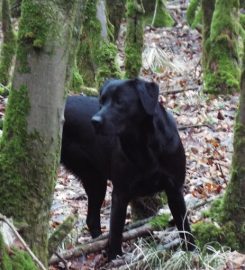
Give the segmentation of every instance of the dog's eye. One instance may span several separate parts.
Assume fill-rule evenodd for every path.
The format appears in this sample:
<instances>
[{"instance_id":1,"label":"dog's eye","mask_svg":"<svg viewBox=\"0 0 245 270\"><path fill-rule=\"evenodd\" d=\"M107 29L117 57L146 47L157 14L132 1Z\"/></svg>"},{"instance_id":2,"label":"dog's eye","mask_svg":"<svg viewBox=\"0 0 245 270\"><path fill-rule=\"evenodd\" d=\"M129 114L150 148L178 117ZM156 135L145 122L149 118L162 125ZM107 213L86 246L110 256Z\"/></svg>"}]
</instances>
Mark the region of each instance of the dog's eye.
<instances>
[{"instance_id":1,"label":"dog's eye","mask_svg":"<svg viewBox=\"0 0 245 270\"><path fill-rule=\"evenodd\" d=\"M123 99L119 97L115 97L114 102L115 100L115 103L119 105L123 105L124 101Z\"/></svg>"}]
</instances>

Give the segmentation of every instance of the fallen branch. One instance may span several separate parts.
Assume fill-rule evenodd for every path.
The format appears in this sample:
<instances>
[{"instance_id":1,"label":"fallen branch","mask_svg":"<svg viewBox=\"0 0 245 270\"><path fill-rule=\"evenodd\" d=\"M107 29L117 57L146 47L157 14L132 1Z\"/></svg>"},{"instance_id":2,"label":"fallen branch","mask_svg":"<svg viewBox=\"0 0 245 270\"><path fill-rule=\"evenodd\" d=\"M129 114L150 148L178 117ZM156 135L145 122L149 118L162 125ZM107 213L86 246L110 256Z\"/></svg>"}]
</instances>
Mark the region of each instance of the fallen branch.
<instances>
[{"instance_id":1,"label":"fallen branch","mask_svg":"<svg viewBox=\"0 0 245 270\"><path fill-rule=\"evenodd\" d=\"M11 229L15 235L16 237L20 242L23 246L26 251L27 251L39 268L43 270L47 270L42 263L35 255L29 247L24 240L20 235L14 226L4 215L0 214L0 221L2 221L6 223Z\"/></svg>"},{"instance_id":2,"label":"fallen branch","mask_svg":"<svg viewBox=\"0 0 245 270\"><path fill-rule=\"evenodd\" d=\"M148 218L144 218L146 219L139 220L131 224L129 224L124 227L124 232L131 230L135 228L137 228L146 224L150 222L154 217L150 217ZM97 241L107 239L109 237L109 233L104 233L106 234L103 234L94 239L90 240L89 243L93 243Z\"/></svg>"},{"instance_id":3,"label":"fallen branch","mask_svg":"<svg viewBox=\"0 0 245 270\"><path fill-rule=\"evenodd\" d=\"M97 252L101 250L106 248L108 241L108 239L103 239L105 240L101 240L94 242L82 245L79 246L75 248L64 252L58 255L61 257L66 260L71 258L72 257L79 257L79 256L91 253ZM139 237L150 234L153 230L153 226L148 223L144 225L135 229L123 233L123 241L126 241L134 239L138 237ZM52 256L49 262L50 265L58 263L61 259L56 256Z\"/></svg>"}]
</instances>

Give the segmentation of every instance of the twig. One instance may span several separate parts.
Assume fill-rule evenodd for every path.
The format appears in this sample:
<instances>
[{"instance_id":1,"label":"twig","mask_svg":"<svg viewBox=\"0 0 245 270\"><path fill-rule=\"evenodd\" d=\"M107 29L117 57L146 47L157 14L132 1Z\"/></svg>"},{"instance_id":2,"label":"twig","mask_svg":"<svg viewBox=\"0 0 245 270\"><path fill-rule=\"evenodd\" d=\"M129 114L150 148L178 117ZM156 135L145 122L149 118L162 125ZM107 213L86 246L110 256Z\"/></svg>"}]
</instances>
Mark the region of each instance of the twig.
<instances>
[{"instance_id":1,"label":"twig","mask_svg":"<svg viewBox=\"0 0 245 270\"><path fill-rule=\"evenodd\" d=\"M65 270L69 270L68 265L68 264L67 260L66 260L59 255L58 252L54 252L54 253L60 260L60 261L64 264Z\"/></svg>"},{"instance_id":2,"label":"twig","mask_svg":"<svg viewBox=\"0 0 245 270\"><path fill-rule=\"evenodd\" d=\"M213 197L208 198L204 201L199 203L200 204L197 204L189 209L189 212L197 209L211 202L212 202L217 199L221 197L222 195L223 194Z\"/></svg>"},{"instance_id":3,"label":"twig","mask_svg":"<svg viewBox=\"0 0 245 270\"><path fill-rule=\"evenodd\" d=\"M215 131L213 127L211 125L207 124L197 124L195 125L181 126L178 127L178 130L185 130L191 128L196 128L207 127L213 131Z\"/></svg>"},{"instance_id":4,"label":"twig","mask_svg":"<svg viewBox=\"0 0 245 270\"><path fill-rule=\"evenodd\" d=\"M199 87L189 87L191 88L178 89L166 91L161 91L161 94L165 95L174 94L175 94L187 91L195 91L199 90Z\"/></svg>"},{"instance_id":5,"label":"twig","mask_svg":"<svg viewBox=\"0 0 245 270\"><path fill-rule=\"evenodd\" d=\"M28 246L24 240L20 235L14 226L4 215L0 214L0 220L4 222L11 228L14 233L25 249L29 254L32 258L34 262L38 265L40 269L45 270L47 270L42 263L35 255L32 251Z\"/></svg>"}]
</instances>

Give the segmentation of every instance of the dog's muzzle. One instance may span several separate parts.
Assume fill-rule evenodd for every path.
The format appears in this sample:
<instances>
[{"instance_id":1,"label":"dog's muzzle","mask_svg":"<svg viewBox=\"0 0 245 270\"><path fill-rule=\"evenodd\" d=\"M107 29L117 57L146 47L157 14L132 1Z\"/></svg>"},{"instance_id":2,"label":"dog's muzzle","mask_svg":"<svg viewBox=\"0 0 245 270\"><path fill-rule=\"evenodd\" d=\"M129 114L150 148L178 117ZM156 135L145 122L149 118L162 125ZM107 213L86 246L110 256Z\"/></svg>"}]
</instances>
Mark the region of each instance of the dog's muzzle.
<instances>
[{"instance_id":1,"label":"dog's muzzle","mask_svg":"<svg viewBox=\"0 0 245 270\"><path fill-rule=\"evenodd\" d=\"M95 129L96 133L100 133L102 129L103 125L103 118L99 115L94 115L91 119L91 121Z\"/></svg>"}]
</instances>

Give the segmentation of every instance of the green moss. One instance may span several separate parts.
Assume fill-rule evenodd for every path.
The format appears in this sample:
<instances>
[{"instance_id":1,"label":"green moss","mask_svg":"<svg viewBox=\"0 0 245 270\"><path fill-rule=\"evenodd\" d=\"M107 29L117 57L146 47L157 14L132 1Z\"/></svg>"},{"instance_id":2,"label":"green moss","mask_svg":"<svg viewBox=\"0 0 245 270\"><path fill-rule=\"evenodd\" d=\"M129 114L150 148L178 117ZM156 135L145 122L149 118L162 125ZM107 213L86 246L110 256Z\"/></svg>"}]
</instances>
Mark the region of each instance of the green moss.
<instances>
[{"instance_id":1,"label":"green moss","mask_svg":"<svg viewBox=\"0 0 245 270\"><path fill-rule=\"evenodd\" d=\"M35 47L34 44L36 43L44 45L46 41L49 30L55 18L50 15L54 12L50 12L50 9L52 9L52 5L47 5L41 1L27 0L22 0L22 14L21 18L20 27L19 38L23 41L27 42L31 44Z\"/></svg>"},{"instance_id":2,"label":"green moss","mask_svg":"<svg viewBox=\"0 0 245 270\"><path fill-rule=\"evenodd\" d=\"M68 89L74 92L77 93L81 92L81 88L84 83L83 79L76 65L77 64L75 64L72 69L72 75L70 85L70 89Z\"/></svg>"},{"instance_id":3,"label":"green moss","mask_svg":"<svg viewBox=\"0 0 245 270\"><path fill-rule=\"evenodd\" d=\"M101 34L101 27L100 23L96 17L96 8L97 0L93 0L88 2L85 12L86 16L83 26L80 45L77 56L77 65L79 72L82 76L84 84L89 87L94 87L98 88L101 84L106 78L115 77L120 77L120 71L115 61L116 56L117 52L117 47L112 43L108 41L102 39Z\"/></svg>"},{"instance_id":4,"label":"green moss","mask_svg":"<svg viewBox=\"0 0 245 270\"><path fill-rule=\"evenodd\" d=\"M45 251L45 246L47 246L47 239L45 236L45 229L48 222L48 213L51 203L51 193L54 188L54 183L56 176L56 171L59 161L60 139L55 145L53 142L53 151L50 150L50 141L40 136L37 131L33 132L28 132L27 122L30 106L27 87L21 86L18 90L12 89L9 98L0 145L0 198L1 196L0 206L1 212L8 216L13 216L17 222L21 222L28 225L25 230L22 230L22 234L36 255L45 263L47 259L47 248Z\"/></svg>"},{"instance_id":5,"label":"green moss","mask_svg":"<svg viewBox=\"0 0 245 270\"><path fill-rule=\"evenodd\" d=\"M0 95L4 97L7 97L9 94L9 87L5 87L5 86L0 84Z\"/></svg>"},{"instance_id":6,"label":"green moss","mask_svg":"<svg viewBox=\"0 0 245 270\"><path fill-rule=\"evenodd\" d=\"M115 61L117 53L117 46L112 43L105 41L101 41L99 50L95 56L94 55L97 65L98 63L98 67L96 71L95 82L96 80L96 85L98 88L102 86L103 82L108 78L119 78L121 77L121 73L117 64Z\"/></svg>"},{"instance_id":7,"label":"green moss","mask_svg":"<svg viewBox=\"0 0 245 270\"><path fill-rule=\"evenodd\" d=\"M192 28L201 28L203 15L203 11L202 11L201 7L198 7L195 18L194 19L191 25Z\"/></svg>"},{"instance_id":8,"label":"green moss","mask_svg":"<svg viewBox=\"0 0 245 270\"><path fill-rule=\"evenodd\" d=\"M21 9L22 13L18 35L18 39L20 44L17 51L17 57L19 61L18 71L21 72L26 73L30 72L27 59L27 55L31 48L38 50L42 49L46 43L48 36L55 36L59 35L59 30L55 28L57 24L58 16L53 6L53 2L51 0L49 5L42 1L30 0L23 0Z\"/></svg>"},{"instance_id":9,"label":"green moss","mask_svg":"<svg viewBox=\"0 0 245 270\"><path fill-rule=\"evenodd\" d=\"M0 269L3 270L10 270L14 269L12 268L12 264L9 256L8 255L3 239L1 232L0 235Z\"/></svg>"},{"instance_id":10,"label":"green moss","mask_svg":"<svg viewBox=\"0 0 245 270\"><path fill-rule=\"evenodd\" d=\"M173 26L174 22L174 21L170 14L167 10L165 2L165 0L156 0L156 5L155 9L157 9L150 15L152 16L147 15L145 22L147 25L147 20L149 24L149 19L151 19L151 20L150 24L155 27L169 27Z\"/></svg>"},{"instance_id":11,"label":"green moss","mask_svg":"<svg viewBox=\"0 0 245 270\"><path fill-rule=\"evenodd\" d=\"M211 205L210 209L207 211L206 211L203 213L205 217L211 218L212 220L219 221L219 223L222 219L221 214L223 210L223 197L216 199Z\"/></svg>"},{"instance_id":12,"label":"green moss","mask_svg":"<svg viewBox=\"0 0 245 270\"><path fill-rule=\"evenodd\" d=\"M23 180L20 179L21 173L21 168L16 167L17 161L22 161L23 165L28 161L27 154L24 148L28 137L26 132L27 128L26 117L28 113L30 108L27 90L24 86L18 91L12 90L8 102L8 106L13 110L7 110L6 112L3 130L3 135L1 140L0 149L0 176L1 174L0 182L2 187L0 191L1 196L3 199L0 204L2 210L5 215L10 216L15 212L20 219L22 214L17 211L20 198L18 197L22 192L18 192L26 188L22 183ZM8 194L5 190L5 185L8 184L4 181L9 181L12 187L13 191L12 195L14 199L10 200L4 197ZM27 190L23 191L23 194L28 191ZM11 153L15 153L14 155Z\"/></svg>"},{"instance_id":13,"label":"green moss","mask_svg":"<svg viewBox=\"0 0 245 270\"><path fill-rule=\"evenodd\" d=\"M35 265L31 258L26 252L18 250L15 250L13 256L11 256L12 263L13 269L24 270L38 270L38 269Z\"/></svg>"},{"instance_id":14,"label":"green moss","mask_svg":"<svg viewBox=\"0 0 245 270\"><path fill-rule=\"evenodd\" d=\"M220 249L221 246L226 246L234 250L240 249L239 237L237 237L237 230L234 224L231 220L231 216L227 218L227 216L224 211L224 196L214 201L211 206L209 210L204 212L203 215L207 219L201 222L192 225L192 229L193 233L197 240L197 245L202 249L206 244L210 244L216 248L216 249ZM232 207L236 207L233 202L228 203ZM241 229L238 233L241 234Z\"/></svg>"},{"instance_id":15,"label":"green moss","mask_svg":"<svg viewBox=\"0 0 245 270\"><path fill-rule=\"evenodd\" d=\"M163 215L159 215L153 218L150 222L150 223L153 227L156 230L160 230L168 226L170 218L170 215L168 214L161 214Z\"/></svg>"},{"instance_id":16,"label":"green moss","mask_svg":"<svg viewBox=\"0 0 245 270\"><path fill-rule=\"evenodd\" d=\"M243 29L245 29L245 14L241 13L240 14L240 23Z\"/></svg>"},{"instance_id":17,"label":"green moss","mask_svg":"<svg viewBox=\"0 0 245 270\"><path fill-rule=\"evenodd\" d=\"M195 237L198 248L199 246L202 250L205 245L209 244L218 250L222 247L220 246L226 246L234 250L238 249L239 247L232 223L227 223L223 226L219 226L217 223L207 222L199 222L197 223L192 225L192 230L193 234Z\"/></svg>"},{"instance_id":18,"label":"green moss","mask_svg":"<svg viewBox=\"0 0 245 270\"><path fill-rule=\"evenodd\" d=\"M0 269L3 270L38 270L31 258L26 252L19 250L15 249L11 250L10 254L8 254L6 247L3 241L3 239L1 233L0 234Z\"/></svg>"},{"instance_id":19,"label":"green moss","mask_svg":"<svg viewBox=\"0 0 245 270\"><path fill-rule=\"evenodd\" d=\"M190 26L193 26L193 23L196 19L196 17L199 11L198 11L200 8L200 0L191 0L189 3L189 4L186 15L187 17L187 21Z\"/></svg>"}]
</instances>

